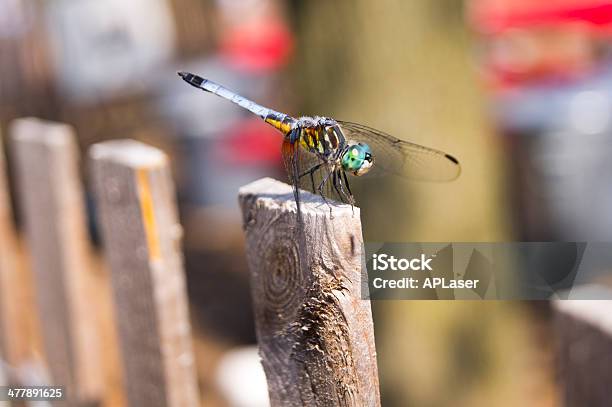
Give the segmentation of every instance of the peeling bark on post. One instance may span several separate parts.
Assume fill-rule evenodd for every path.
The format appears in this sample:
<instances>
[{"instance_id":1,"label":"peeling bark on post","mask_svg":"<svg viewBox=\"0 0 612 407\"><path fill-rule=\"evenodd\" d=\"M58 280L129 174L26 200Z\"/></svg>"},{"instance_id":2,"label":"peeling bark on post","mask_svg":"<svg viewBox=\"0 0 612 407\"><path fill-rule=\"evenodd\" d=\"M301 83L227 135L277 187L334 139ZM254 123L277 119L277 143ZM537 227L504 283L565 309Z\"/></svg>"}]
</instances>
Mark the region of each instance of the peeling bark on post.
<instances>
[{"instance_id":1,"label":"peeling bark on post","mask_svg":"<svg viewBox=\"0 0 612 407\"><path fill-rule=\"evenodd\" d=\"M166 156L160 150L132 140L117 140L94 145L90 152L93 168L96 194L106 258L111 270L115 305L121 346L127 397L130 406L198 406L199 398L190 332L187 297L180 244L182 229L178 222L173 185Z\"/></svg>"},{"instance_id":2,"label":"peeling bark on post","mask_svg":"<svg viewBox=\"0 0 612 407\"><path fill-rule=\"evenodd\" d=\"M612 374L612 311L612 300L558 300L553 302L555 335L557 339L557 361L561 388L562 404L566 406L605 406L610 405L610 378Z\"/></svg>"},{"instance_id":3,"label":"peeling bark on post","mask_svg":"<svg viewBox=\"0 0 612 407\"><path fill-rule=\"evenodd\" d=\"M263 366L266 373L272 406L380 406L380 401L373 327L370 302L360 298L361 291L362 237L359 208L333 204L333 218L328 208L319 197L302 191L303 234L297 230L296 207L291 186L265 177L242 188L239 195L246 234L246 247L251 279L257 334Z\"/></svg>"},{"instance_id":4,"label":"peeling bark on post","mask_svg":"<svg viewBox=\"0 0 612 407\"><path fill-rule=\"evenodd\" d=\"M101 366L97 327L91 299L91 255L86 228L84 198L78 170L79 157L74 133L69 126L30 118L16 120L11 127L12 146L14 152L19 200L25 223L25 231L32 267L46 356L53 384L66 387L67 399L72 403L96 402L100 400L104 378Z\"/></svg>"}]
</instances>

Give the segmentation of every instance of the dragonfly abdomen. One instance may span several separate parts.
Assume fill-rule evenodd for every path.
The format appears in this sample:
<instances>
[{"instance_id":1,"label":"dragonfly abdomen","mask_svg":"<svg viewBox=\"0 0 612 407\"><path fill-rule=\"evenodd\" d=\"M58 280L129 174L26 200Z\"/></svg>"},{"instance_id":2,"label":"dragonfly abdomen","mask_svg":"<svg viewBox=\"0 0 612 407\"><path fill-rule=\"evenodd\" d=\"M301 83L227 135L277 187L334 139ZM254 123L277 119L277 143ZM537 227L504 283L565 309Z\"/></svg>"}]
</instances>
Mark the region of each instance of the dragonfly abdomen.
<instances>
[{"instance_id":1,"label":"dragonfly abdomen","mask_svg":"<svg viewBox=\"0 0 612 407\"><path fill-rule=\"evenodd\" d=\"M280 114L276 112L271 112L268 116L264 118L265 122L269 124L286 135L295 127L296 119L284 114Z\"/></svg>"},{"instance_id":2,"label":"dragonfly abdomen","mask_svg":"<svg viewBox=\"0 0 612 407\"><path fill-rule=\"evenodd\" d=\"M265 120L269 117L273 116L283 122L287 116L284 114L258 104L251 100L239 95L225 87L214 82L191 73L185 72L179 72L178 75L184 80L191 85L202 90L212 93L230 101L255 114Z\"/></svg>"}]
</instances>

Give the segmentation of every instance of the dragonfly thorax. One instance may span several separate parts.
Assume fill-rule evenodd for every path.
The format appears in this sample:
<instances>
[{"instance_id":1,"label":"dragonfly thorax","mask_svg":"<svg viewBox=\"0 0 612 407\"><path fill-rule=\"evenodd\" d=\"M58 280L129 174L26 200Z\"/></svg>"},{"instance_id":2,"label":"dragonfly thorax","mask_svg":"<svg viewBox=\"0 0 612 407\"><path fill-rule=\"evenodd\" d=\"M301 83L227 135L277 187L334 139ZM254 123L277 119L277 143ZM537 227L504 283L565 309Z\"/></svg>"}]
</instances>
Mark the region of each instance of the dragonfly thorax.
<instances>
[{"instance_id":1,"label":"dragonfly thorax","mask_svg":"<svg viewBox=\"0 0 612 407\"><path fill-rule=\"evenodd\" d=\"M373 165L373 156L370 148L367 144L360 142L347 142L341 127L335 120L324 117L302 117L297 121L296 126L300 129L302 146L311 152L330 162L334 162L345 171L357 176L365 175Z\"/></svg>"},{"instance_id":2,"label":"dragonfly thorax","mask_svg":"<svg viewBox=\"0 0 612 407\"><path fill-rule=\"evenodd\" d=\"M338 160L346 147L346 141L343 133L339 125L335 120L323 117L303 117L297 120L296 126L299 130L300 139L302 147L309 151L326 160Z\"/></svg>"},{"instance_id":3,"label":"dragonfly thorax","mask_svg":"<svg viewBox=\"0 0 612 407\"><path fill-rule=\"evenodd\" d=\"M337 126L338 124L335 120L327 117L319 116L313 116L315 117L307 116L301 116L297 121L297 126L304 128L316 128L314 127L323 128L333 126Z\"/></svg>"}]
</instances>

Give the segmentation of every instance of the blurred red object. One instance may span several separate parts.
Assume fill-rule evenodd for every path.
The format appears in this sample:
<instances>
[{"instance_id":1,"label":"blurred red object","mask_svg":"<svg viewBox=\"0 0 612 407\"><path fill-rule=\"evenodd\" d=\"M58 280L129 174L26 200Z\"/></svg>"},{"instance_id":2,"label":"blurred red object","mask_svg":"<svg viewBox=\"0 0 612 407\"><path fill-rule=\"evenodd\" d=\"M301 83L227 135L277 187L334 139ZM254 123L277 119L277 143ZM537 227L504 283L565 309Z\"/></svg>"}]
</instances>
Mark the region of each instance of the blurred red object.
<instances>
[{"instance_id":1,"label":"blurred red object","mask_svg":"<svg viewBox=\"0 0 612 407\"><path fill-rule=\"evenodd\" d=\"M293 39L290 31L282 21L259 20L257 22L234 27L226 33L221 43L220 49L221 55L227 59L230 64L239 69L250 72L255 72L275 70L281 68L287 63L293 47Z\"/></svg>"},{"instance_id":2,"label":"blurred red object","mask_svg":"<svg viewBox=\"0 0 612 407\"><path fill-rule=\"evenodd\" d=\"M504 90L527 85L535 81L571 81L591 72L598 62L599 50L602 44L609 45L612 34L612 1L592 0L549 0L545 2L538 0L472 0L469 4L468 17L474 29L482 35L485 43L484 74L487 81L495 90Z\"/></svg>"},{"instance_id":3,"label":"blurred red object","mask_svg":"<svg viewBox=\"0 0 612 407\"><path fill-rule=\"evenodd\" d=\"M470 19L475 27L481 32L489 35L499 33L512 28L521 28L548 25L562 25L570 23L584 23L584 29L596 34L612 35L612 2L599 0L550 0L546 1L536 0L472 0L470 8Z\"/></svg>"},{"instance_id":4,"label":"blurred red object","mask_svg":"<svg viewBox=\"0 0 612 407\"><path fill-rule=\"evenodd\" d=\"M261 164L275 165L281 162L281 153L282 135L276 130L257 117L253 117L238 121L226 131L226 136L221 139L216 151L216 155L231 165L238 165Z\"/></svg>"}]
</instances>

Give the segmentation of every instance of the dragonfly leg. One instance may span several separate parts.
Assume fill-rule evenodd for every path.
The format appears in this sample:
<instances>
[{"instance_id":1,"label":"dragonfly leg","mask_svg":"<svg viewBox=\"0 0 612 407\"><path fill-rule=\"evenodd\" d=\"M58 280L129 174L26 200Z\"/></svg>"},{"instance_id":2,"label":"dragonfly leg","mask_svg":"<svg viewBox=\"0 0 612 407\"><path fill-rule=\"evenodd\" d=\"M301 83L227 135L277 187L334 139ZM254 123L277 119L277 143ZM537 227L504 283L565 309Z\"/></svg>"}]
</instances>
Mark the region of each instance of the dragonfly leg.
<instances>
[{"instance_id":1,"label":"dragonfly leg","mask_svg":"<svg viewBox=\"0 0 612 407\"><path fill-rule=\"evenodd\" d=\"M354 201L354 198L349 185L348 179L346 173L347 172L342 171L342 175L344 180L344 182L348 191L349 196L351 197L351 201Z\"/></svg>"},{"instance_id":2,"label":"dragonfly leg","mask_svg":"<svg viewBox=\"0 0 612 407\"><path fill-rule=\"evenodd\" d=\"M354 203L354 198L352 194L350 192L350 188L347 193L345 186L348 188L348 186L344 180L343 182L343 176L342 178L341 170L338 170L337 175L338 184L340 191L341 195L345 198L346 202L353 206L355 202ZM343 202L345 202L344 199Z\"/></svg>"},{"instance_id":3,"label":"dragonfly leg","mask_svg":"<svg viewBox=\"0 0 612 407\"><path fill-rule=\"evenodd\" d=\"M320 168L320 167L324 164L320 163L303 172L303 173L299 175L299 179L309 174L310 176L311 183L313 192L316 193L315 185L314 180L314 172Z\"/></svg>"},{"instance_id":4,"label":"dragonfly leg","mask_svg":"<svg viewBox=\"0 0 612 407\"><path fill-rule=\"evenodd\" d=\"M332 208L331 206L324 195L323 190L324 185L327 183L332 173L328 171L327 175L325 176L319 185L317 189L324 202L329 208L330 212L330 215L333 219Z\"/></svg>"},{"instance_id":5,"label":"dragonfly leg","mask_svg":"<svg viewBox=\"0 0 612 407\"><path fill-rule=\"evenodd\" d=\"M299 170L298 166L299 160L299 146L294 142L291 141L295 139L297 129L295 129L288 135L287 144L288 156L292 156L289 163L290 169L289 173L291 182L293 187L294 197L296 202L296 206L297 218L298 225L302 225L301 206L299 188Z\"/></svg>"},{"instance_id":6,"label":"dragonfly leg","mask_svg":"<svg viewBox=\"0 0 612 407\"><path fill-rule=\"evenodd\" d=\"M314 169L309 172L310 176L311 184L313 193L314 191L315 193L314 173L317 170L315 169ZM318 167L317 168L318 170Z\"/></svg>"},{"instance_id":7,"label":"dragonfly leg","mask_svg":"<svg viewBox=\"0 0 612 407\"><path fill-rule=\"evenodd\" d=\"M342 186L342 181L337 172L338 171L334 171L333 174L332 179L332 183L335 190L338 195L339 196L342 203L346 203L344 197L344 192ZM338 188L338 184L340 184L340 189Z\"/></svg>"},{"instance_id":8,"label":"dragonfly leg","mask_svg":"<svg viewBox=\"0 0 612 407\"><path fill-rule=\"evenodd\" d=\"M349 186L347 177L345 172L341 170L338 170L338 176L340 188L343 193L352 207L354 206L355 202L354 196L353 196ZM343 189L345 185L347 190ZM343 184L342 179L344 179L344 183Z\"/></svg>"},{"instance_id":9,"label":"dragonfly leg","mask_svg":"<svg viewBox=\"0 0 612 407\"><path fill-rule=\"evenodd\" d=\"M339 172L338 177L340 181L340 188L345 195L346 195L349 202L351 206L351 209L354 215L354 208L355 200L350 188L348 181L348 179L345 172L341 170L337 171ZM344 190L344 186L342 182L342 179L344 179L344 184L345 184L348 191L348 193Z\"/></svg>"}]
</instances>

